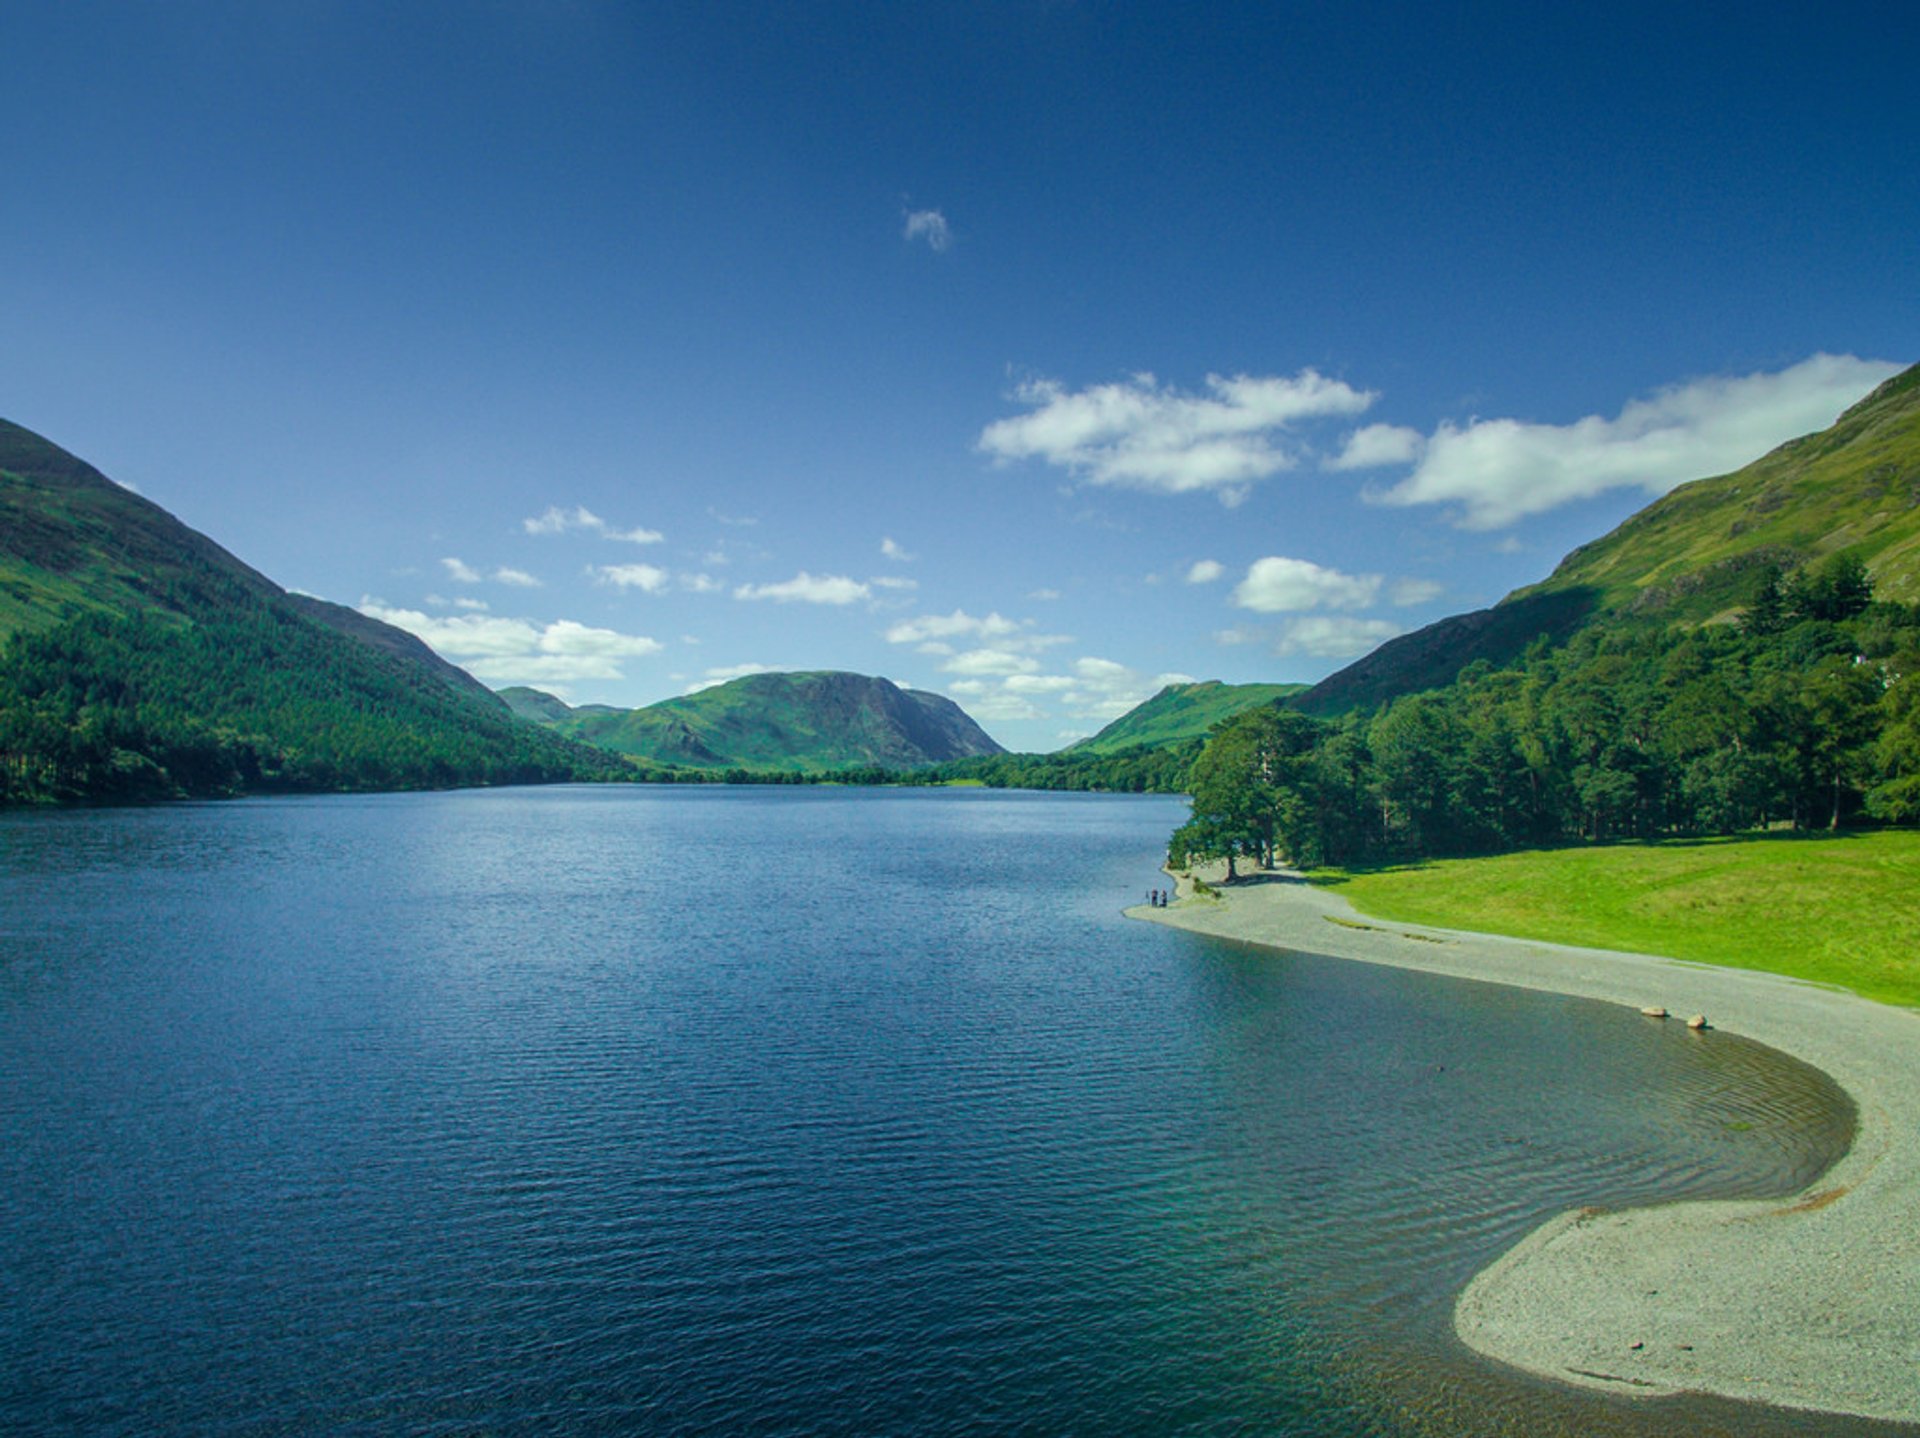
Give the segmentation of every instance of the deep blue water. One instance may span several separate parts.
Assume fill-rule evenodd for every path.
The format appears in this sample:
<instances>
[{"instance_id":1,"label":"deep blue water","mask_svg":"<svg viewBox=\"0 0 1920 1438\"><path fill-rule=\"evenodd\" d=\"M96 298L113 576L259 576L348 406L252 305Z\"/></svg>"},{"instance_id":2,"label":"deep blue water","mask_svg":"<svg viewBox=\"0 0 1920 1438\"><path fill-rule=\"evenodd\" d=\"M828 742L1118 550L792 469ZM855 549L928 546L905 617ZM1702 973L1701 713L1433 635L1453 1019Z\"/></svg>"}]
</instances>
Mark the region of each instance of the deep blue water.
<instances>
[{"instance_id":1,"label":"deep blue water","mask_svg":"<svg viewBox=\"0 0 1920 1438\"><path fill-rule=\"evenodd\" d=\"M0 1430L96 1433L1219 1434L1865 1433L1875 1430L1698 1400L1650 1406L1560 1389L1474 1359L1451 1336L1450 1303L1473 1272L1549 1215L1578 1204L1793 1190L1840 1151L1851 1121L1843 1095L1811 1069L1726 1035L1695 1035L1596 1004L1207 941L1119 917L1151 887L1176 800L1068 795L709 788L532 790L270 801L0 819Z\"/></svg>"}]
</instances>

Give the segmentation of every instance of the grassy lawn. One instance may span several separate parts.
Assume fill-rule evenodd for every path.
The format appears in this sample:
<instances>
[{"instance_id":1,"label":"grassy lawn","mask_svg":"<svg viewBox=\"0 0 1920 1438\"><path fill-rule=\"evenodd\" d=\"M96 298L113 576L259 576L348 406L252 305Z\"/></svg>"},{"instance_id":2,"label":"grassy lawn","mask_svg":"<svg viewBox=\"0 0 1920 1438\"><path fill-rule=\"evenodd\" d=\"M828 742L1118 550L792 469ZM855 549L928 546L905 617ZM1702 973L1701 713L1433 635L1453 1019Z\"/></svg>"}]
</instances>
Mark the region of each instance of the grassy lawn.
<instances>
[{"instance_id":1,"label":"grassy lawn","mask_svg":"<svg viewBox=\"0 0 1920 1438\"><path fill-rule=\"evenodd\" d=\"M1362 912L1379 918L1655 954L1769 971L1846 988L1883 1002L1920 1007L1920 832L1884 832L1826 838L1790 836L1539 851L1367 871L1320 870L1313 879L1337 888Z\"/></svg>"}]
</instances>

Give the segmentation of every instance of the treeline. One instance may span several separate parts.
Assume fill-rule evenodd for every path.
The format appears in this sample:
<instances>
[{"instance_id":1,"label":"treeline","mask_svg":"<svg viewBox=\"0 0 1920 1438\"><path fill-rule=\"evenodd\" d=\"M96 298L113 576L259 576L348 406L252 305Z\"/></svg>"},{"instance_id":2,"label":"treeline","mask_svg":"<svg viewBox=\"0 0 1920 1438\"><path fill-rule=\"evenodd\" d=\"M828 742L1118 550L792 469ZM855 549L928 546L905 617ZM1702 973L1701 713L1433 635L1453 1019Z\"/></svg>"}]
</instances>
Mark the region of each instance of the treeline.
<instances>
[{"instance_id":1,"label":"treeline","mask_svg":"<svg viewBox=\"0 0 1920 1438\"><path fill-rule=\"evenodd\" d=\"M1205 742L1199 738L1166 747L1140 746L1111 754L998 754L901 769L872 765L816 771L769 771L735 767L698 770L636 764L632 777L640 782L927 787L968 783L993 788L1125 793L1184 793L1187 774Z\"/></svg>"},{"instance_id":2,"label":"treeline","mask_svg":"<svg viewBox=\"0 0 1920 1438\"><path fill-rule=\"evenodd\" d=\"M1130 793L1185 793L1187 773L1205 742L1197 738L1165 746L1138 746L1108 754L1061 752L1049 754L1003 754L971 757L914 771L915 777L933 783L971 782L994 788Z\"/></svg>"},{"instance_id":3,"label":"treeline","mask_svg":"<svg viewBox=\"0 0 1920 1438\"><path fill-rule=\"evenodd\" d=\"M1626 622L1587 628L1558 650L1540 642L1507 669L1476 661L1447 688L1399 699L1375 713L1327 723L1275 707L1251 711L1217 728L1188 775L1194 817L1172 836L1171 856L1345 864L1486 852L1568 842L1721 834L1775 825L1804 829L1920 819L1920 606L1874 602L1866 572L1843 559L1813 574L1764 571L1743 622L1676 630Z\"/></svg>"},{"instance_id":4,"label":"treeline","mask_svg":"<svg viewBox=\"0 0 1920 1438\"><path fill-rule=\"evenodd\" d=\"M191 623L163 614L85 616L40 634L15 634L0 649L0 803L111 802L248 793L408 789L630 777L620 758L561 739L460 693L430 672L340 636L216 574L195 578L220 590L218 609Z\"/></svg>"}]
</instances>

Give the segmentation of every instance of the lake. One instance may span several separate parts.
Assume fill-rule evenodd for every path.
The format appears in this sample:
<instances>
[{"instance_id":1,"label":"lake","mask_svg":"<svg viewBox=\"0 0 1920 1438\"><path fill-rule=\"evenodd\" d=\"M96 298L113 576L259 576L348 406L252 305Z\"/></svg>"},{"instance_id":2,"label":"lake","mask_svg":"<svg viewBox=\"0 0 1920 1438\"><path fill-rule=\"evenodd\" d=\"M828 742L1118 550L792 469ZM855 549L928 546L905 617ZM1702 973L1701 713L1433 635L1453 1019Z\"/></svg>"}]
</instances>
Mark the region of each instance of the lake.
<instances>
[{"instance_id":1,"label":"lake","mask_svg":"<svg viewBox=\"0 0 1920 1438\"><path fill-rule=\"evenodd\" d=\"M1149 890L1183 802L1149 797L709 786L539 789L253 801L0 819L0 1430L101 1433L1194 1434L1869 1434L1880 1427L1689 1398L1650 1405L1557 1387L1477 1359L1452 1336L1451 1302L1471 1275L1539 1222L1572 1206L1792 1192L1845 1148L1852 1109L1822 1074L1729 1034L1697 1035L1595 1003L1220 943L1120 917Z\"/></svg>"}]
</instances>

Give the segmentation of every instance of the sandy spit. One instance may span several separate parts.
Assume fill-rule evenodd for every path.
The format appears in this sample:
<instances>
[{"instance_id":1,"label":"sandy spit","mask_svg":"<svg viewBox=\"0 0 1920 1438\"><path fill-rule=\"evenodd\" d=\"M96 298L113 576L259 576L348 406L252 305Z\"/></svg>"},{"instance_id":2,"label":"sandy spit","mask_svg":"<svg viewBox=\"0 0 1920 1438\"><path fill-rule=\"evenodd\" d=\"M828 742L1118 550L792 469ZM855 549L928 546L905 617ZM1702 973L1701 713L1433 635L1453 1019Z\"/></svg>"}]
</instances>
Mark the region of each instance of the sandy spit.
<instances>
[{"instance_id":1,"label":"sandy spit","mask_svg":"<svg viewBox=\"0 0 1920 1438\"><path fill-rule=\"evenodd\" d=\"M1682 1203L1604 1213L1574 1211L1548 1222L1475 1278L1457 1301L1454 1326L1465 1344L1488 1357L1567 1383L1650 1397L1689 1390L1798 1408L1920 1423L1920 1015L1787 978L1642 954L1586 949L1366 918L1338 895L1285 873L1244 878L1217 900L1194 896L1185 881L1172 907L1128 909L1134 917L1223 938L1669 1011L1669 1024L1703 1013L1715 1030L1737 1033L1794 1055L1832 1075L1858 1106L1857 1134L1848 1153L1801 1194L1779 1201Z\"/></svg>"}]
</instances>

